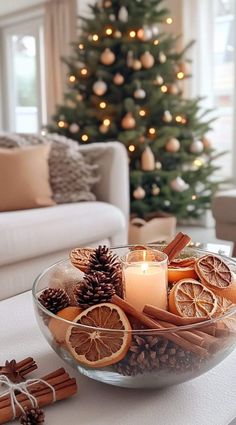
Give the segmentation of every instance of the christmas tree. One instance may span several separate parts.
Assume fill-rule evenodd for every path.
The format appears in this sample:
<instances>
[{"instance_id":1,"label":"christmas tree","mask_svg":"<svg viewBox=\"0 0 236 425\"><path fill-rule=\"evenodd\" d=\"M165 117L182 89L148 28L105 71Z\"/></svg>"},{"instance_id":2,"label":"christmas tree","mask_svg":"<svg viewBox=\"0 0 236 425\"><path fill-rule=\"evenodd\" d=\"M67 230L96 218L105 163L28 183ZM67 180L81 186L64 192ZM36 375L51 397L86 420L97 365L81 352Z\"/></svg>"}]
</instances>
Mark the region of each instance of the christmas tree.
<instances>
[{"instance_id":1,"label":"christmas tree","mask_svg":"<svg viewBox=\"0 0 236 425\"><path fill-rule=\"evenodd\" d=\"M178 37L166 31L166 26L172 22L169 11L162 6L162 0L98 0L94 6L90 6L92 15L88 18L82 18L82 30L78 41L73 44L73 56L64 59L68 66L68 91L65 95L65 104L58 107L50 129L82 143L99 142L118 140L126 146L130 162L131 212L141 217L157 211L172 213L180 218L201 216L210 205L212 196L218 184L210 178L217 168L214 164L215 154L210 142L204 135L210 130L211 121L206 119L206 111L202 112L199 98L190 100L183 97L183 81L190 76L190 64L186 58L186 52L190 45L178 52L176 45Z\"/></svg>"}]
</instances>

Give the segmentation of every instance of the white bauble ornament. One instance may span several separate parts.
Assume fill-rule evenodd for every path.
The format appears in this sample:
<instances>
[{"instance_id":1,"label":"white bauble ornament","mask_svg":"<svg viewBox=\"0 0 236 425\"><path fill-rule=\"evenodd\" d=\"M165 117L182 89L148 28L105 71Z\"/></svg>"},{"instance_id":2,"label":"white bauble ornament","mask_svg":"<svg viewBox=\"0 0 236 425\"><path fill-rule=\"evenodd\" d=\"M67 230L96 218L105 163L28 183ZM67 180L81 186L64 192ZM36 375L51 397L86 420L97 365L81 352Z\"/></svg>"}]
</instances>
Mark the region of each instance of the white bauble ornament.
<instances>
[{"instance_id":1,"label":"white bauble ornament","mask_svg":"<svg viewBox=\"0 0 236 425\"><path fill-rule=\"evenodd\" d=\"M100 61L105 65L109 65L113 64L116 58L115 54L108 48L106 48L102 53L100 57Z\"/></svg>"},{"instance_id":2,"label":"white bauble ornament","mask_svg":"<svg viewBox=\"0 0 236 425\"><path fill-rule=\"evenodd\" d=\"M134 94L134 98L139 99L144 99L146 97L146 93L144 89L140 88L138 88L134 91L133 96Z\"/></svg>"},{"instance_id":3,"label":"white bauble ornament","mask_svg":"<svg viewBox=\"0 0 236 425\"><path fill-rule=\"evenodd\" d=\"M135 128L136 124L136 122L131 112L128 112L123 118L121 122L121 125L123 129L127 129L127 130Z\"/></svg>"},{"instance_id":4,"label":"white bauble ornament","mask_svg":"<svg viewBox=\"0 0 236 425\"><path fill-rule=\"evenodd\" d=\"M122 6L119 11L118 16L118 20L124 23L128 22L128 19L129 17L127 8L124 6Z\"/></svg>"},{"instance_id":5,"label":"white bauble ornament","mask_svg":"<svg viewBox=\"0 0 236 425\"><path fill-rule=\"evenodd\" d=\"M141 156L141 170L146 171L151 171L155 169L155 158L153 153L150 147L148 145L143 152Z\"/></svg>"},{"instance_id":6,"label":"white bauble ornament","mask_svg":"<svg viewBox=\"0 0 236 425\"><path fill-rule=\"evenodd\" d=\"M155 184L153 184L152 187L152 191L151 191L153 196L157 196L160 192L160 188Z\"/></svg>"},{"instance_id":7,"label":"white bauble ornament","mask_svg":"<svg viewBox=\"0 0 236 425\"><path fill-rule=\"evenodd\" d=\"M179 176L170 182L171 189L175 191L176 192L182 192L188 189L189 189L189 184L184 181L180 176Z\"/></svg>"},{"instance_id":8,"label":"white bauble ornament","mask_svg":"<svg viewBox=\"0 0 236 425\"><path fill-rule=\"evenodd\" d=\"M136 60L133 60L132 68L136 71L140 70L142 68L142 64L141 61L138 60L138 59L134 59Z\"/></svg>"},{"instance_id":9,"label":"white bauble ornament","mask_svg":"<svg viewBox=\"0 0 236 425\"><path fill-rule=\"evenodd\" d=\"M186 207L187 211L191 212L192 211L196 208L195 207L194 205L187 205Z\"/></svg>"},{"instance_id":10,"label":"white bauble ornament","mask_svg":"<svg viewBox=\"0 0 236 425\"><path fill-rule=\"evenodd\" d=\"M163 64L164 63L165 63L167 59L165 54L162 52L161 53L160 51L159 55L158 59L159 57L159 62Z\"/></svg>"},{"instance_id":11,"label":"white bauble ornament","mask_svg":"<svg viewBox=\"0 0 236 425\"><path fill-rule=\"evenodd\" d=\"M152 33L155 37L156 36L159 34L159 29L157 25L153 25L152 28Z\"/></svg>"},{"instance_id":12,"label":"white bauble ornament","mask_svg":"<svg viewBox=\"0 0 236 425\"><path fill-rule=\"evenodd\" d=\"M114 35L115 38L121 38L122 37L122 33L118 30L116 30L113 35Z\"/></svg>"},{"instance_id":13,"label":"white bauble ornament","mask_svg":"<svg viewBox=\"0 0 236 425\"><path fill-rule=\"evenodd\" d=\"M164 80L162 76L161 75L157 75L155 80L154 81L155 86L156 85L160 85L161 86L164 82Z\"/></svg>"},{"instance_id":14,"label":"white bauble ornament","mask_svg":"<svg viewBox=\"0 0 236 425\"><path fill-rule=\"evenodd\" d=\"M140 200L144 199L144 198L146 194L145 190L140 186L136 188L133 192L133 196L136 200Z\"/></svg>"},{"instance_id":15,"label":"white bauble ornament","mask_svg":"<svg viewBox=\"0 0 236 425\"><path fill-rule=\"evenodd\" d=\"M196 140L192 142L190 146L190 152L193 153L200 153L204 150L204 146L202 141L200 140Z\"/></svg>"},{"instance_id":16,"label":"white bauble ornament","mask_svg":"<svg viewBox=\"0 0 236 425\"><path fill-rule=\"evenodd\" d=\"M109 20L113 22L116 20L116 16L114 14L110 14L112 15L109 15Z\"/></svg>"},{"instance_id":17,"label":"white bauble ornament","mask_svg":"<svg viewBox=\"0 0 236 425\"><path fill-rule=\"evenodd\" d=\"M147 69L151 68L154 64L155 63L155 59L154 58L149 51L147 51L143 53L140 58L141 63L144 68Z\"/></svg>"},{"instance_id":18,"label":"white bauble ornament","mask_svg":"<svg viewBox=\"0 0 236 425\"><path fill-rule=\"evenodd\" d=\"M94 93L98 96L102 96L106 93L107 89L107 85L104 81L100 80L99 80L93 84L93 89Z\"/></svg>"},{"instance_id":19,"label":"white bauble ornament","mask_svg":"<svg viewBox=\"0 0 236 425\"><path fill-rule=\"evenodd\" d=\"M172 204L171 203L169 200L165 200L164 203L165 206L168 207Z\"/></svg>"},{"instance_id":20,"label":"white bauble ornament","mask_svg":"<svg viewBox=\"0 0 236 425\"><path fill-rule=\"evenodd\" d=\"M117 85L122 85L124 82L124 78L122 74L118 73L117 72L113 78L113 82Z\"/></svg>"},{"instance_id":21,"label":"white bauble ornament","mask_svg":"<svg viewBox=\"0 0 236 425\"><path fill-rule=\"evenodd\" d=\"M167 110L165 111L164 112L163 117L163 121L167 123L170 123L171 122L173 118L171 113L169 113L171 112Z\"/></svg>"},{"instance_id":22,"label":"white bauble ornament","mask_svg":"<svg viewBox=\"0 0 236 425\"><path fill-rule=\"evenodd\" d=\"M178 139L174 138L170 138L167 143L165 147L168 152L174 153L179 151L180 147L180 143Z\"/></svg>"},{"instance_id":23,"label":"white bauble ornament","mask_svg":"<svg viewBox=\"0 0 236 425\"><path fill-rule=\"evenodd\" d=\"M100 133L105 134L108 132L109 128L110 127L103 124L102 123L99 127L99 129Z\"/></svg>"},{"instance_id":24,"label":"white bauble ornament","mask_svg":"<svg viewBox=\"0 0 236 425\"><path fill-rule=\"evenodd\" d=\"M143 33L142 40L144 41L148 41L152 39L152 32L151 28L150 28L146 26L143 29Z\"/></svg>"},{"instance_id":25,"label":"white bauble ornament","mask_svg":"<svg viewBox=\"0 0 236 425\"><path fill-rule=\"evenodd\" d=\"M162 167L162 165L160 161L157 161L155 164L155 168L158 170L160 170Z\"/></svg>"},{"instance_id":26,"label":"white bauble ornament","mask_svg":"<svg viewBox=\"0 0 236 425\"><path fill-rule=\"evenodd\" d=\"M70 123L69 130L72 134L77 133L80 129L79 125L76 123L72 123L71 125Z\"/></svg>"}]
</instances>

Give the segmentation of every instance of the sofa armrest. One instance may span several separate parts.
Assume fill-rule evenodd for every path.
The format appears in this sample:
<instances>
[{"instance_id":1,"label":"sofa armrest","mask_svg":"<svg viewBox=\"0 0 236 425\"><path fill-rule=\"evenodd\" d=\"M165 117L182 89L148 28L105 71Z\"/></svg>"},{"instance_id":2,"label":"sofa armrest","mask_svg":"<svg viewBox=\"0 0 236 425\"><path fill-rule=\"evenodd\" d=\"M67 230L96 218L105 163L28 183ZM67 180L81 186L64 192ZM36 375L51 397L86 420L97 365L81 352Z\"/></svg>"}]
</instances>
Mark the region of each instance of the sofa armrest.
<instances>
[{"instance_id":1,"label":"sofa armrest","mask_svg":"<svg viewBox=\"0 0 236 425\"><path fill-rule=\"evenodd\" d=\"M129 177L128 156L125 148L120 142L107 142L105 143L97 143L80 146L81 152L86 156L87 156L91 163L95 163L99 165L100 178L99 182L94 187L94 191L98 200L110 203L118 207L124 214L127 224L129 219Z\"/></svg>"}]
</instances>

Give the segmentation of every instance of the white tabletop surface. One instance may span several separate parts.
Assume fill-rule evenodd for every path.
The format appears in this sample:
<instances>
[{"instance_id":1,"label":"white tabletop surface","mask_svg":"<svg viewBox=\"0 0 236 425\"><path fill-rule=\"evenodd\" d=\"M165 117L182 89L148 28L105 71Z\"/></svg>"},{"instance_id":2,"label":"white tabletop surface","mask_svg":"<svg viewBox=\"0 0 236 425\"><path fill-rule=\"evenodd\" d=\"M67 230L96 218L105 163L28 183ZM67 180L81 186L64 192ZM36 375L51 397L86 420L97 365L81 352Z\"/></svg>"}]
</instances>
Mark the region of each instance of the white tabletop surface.
<instances>
[{"instance_id":1,"label":"white tabletop surface","mask_svg":"<svg viewBox=\"0 0 236 425\"><path fill-rule=\"evenodd\" d=\"M41 334L34 317L31 297L31 293L26 293L19 296L0 302L0 366L4 363L6 359L13 359L20 360L28 356L33 356L39 365L39 370L34 376L42 376L58 367L64 366L72 376L76 376L79 386L78 395L49 407L45 407L46 419L46 425L139 425L228 425L236 415L236 351L219 365L206 374L190 382L161 390L134 390L118 388L96 382L78 374L61 360L52 350Z\"/></svg>"}]
</instances>

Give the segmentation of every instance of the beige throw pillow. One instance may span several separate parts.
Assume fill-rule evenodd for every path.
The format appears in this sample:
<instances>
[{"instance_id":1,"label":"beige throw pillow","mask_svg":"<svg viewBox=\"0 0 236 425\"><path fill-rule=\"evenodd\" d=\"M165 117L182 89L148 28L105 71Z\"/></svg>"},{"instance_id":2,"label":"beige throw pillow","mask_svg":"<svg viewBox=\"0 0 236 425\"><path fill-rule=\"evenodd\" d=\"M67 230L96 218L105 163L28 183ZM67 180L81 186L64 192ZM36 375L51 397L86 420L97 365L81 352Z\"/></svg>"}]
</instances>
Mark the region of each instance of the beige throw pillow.
<instances>
[{"instance_id":1,"label":"beige throw pillow","mask_svg":"<svg viewBox=\"0 0 236 425\"><path fill-rule=\"evenodd\" d=\"M24 209L36 208L40 207L51 206L55 204L52 199L52 193L49 181L49 170L48 161L50 150L50 144L38 146L8 149L0 148L0 211L8 211Z\"/></svg>"}]
</instances>

